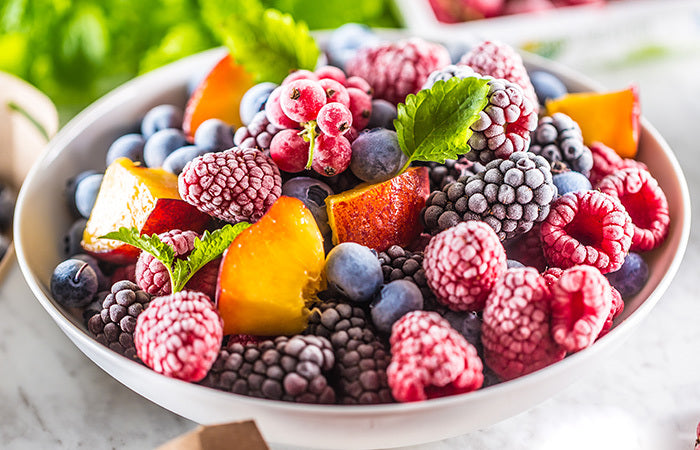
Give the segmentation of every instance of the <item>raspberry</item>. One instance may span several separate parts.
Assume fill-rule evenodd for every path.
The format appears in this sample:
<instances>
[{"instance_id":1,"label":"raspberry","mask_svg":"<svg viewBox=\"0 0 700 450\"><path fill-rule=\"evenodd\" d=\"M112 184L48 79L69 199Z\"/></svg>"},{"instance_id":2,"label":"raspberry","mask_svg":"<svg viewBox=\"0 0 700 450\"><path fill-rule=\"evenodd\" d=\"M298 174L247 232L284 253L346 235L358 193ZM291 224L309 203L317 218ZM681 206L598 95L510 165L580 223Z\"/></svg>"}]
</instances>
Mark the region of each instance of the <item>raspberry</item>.
<instances>
[{"instance_id":1,"label":"raspberry","mask_svg":"<svg viewBox=\"0 0 700 450\"><path fill-rule=\"evenodd\" d=\"M556 267L549 267L542 273L542 277L543 277L548 288L552 288L560 278L564 271L562 268Z\"/></svg>"},{"instance_id":2,"label":"raspberry","mask_svg":"<svg viewBox=\"0 0 700 450\"><path fill-rule=\"evenodd\" d=\"M579 191L562 195L552 203L549 216L541 225L541 238L545 257L550 264L564 269L581 264L593 265L603 273L614 272L620 268L632 242L633 226L629 215L617 199L598 191Z\"/></svg>"},{"instance_id":3,"label":"raspberry","mask_svg":"<svg viewBox=\"0 0 700 450\"><path fill-rule=\"evenodd\" d=\"M514 268L508 270L497 282L487 300L483 315L482 334L485 362L502 380L509 380L533 372L560 360L565 356L565 351L552 340L550 332L550 291L543 277L533 268Z\"/></svg>"},{"instance_id":4,"label":"raspberry","mask_svg":"<svg viewBox=\"0 0 700 450\"><path fill-rule=\"evenodd\" d=\"M87 323L88 330L93 334L96 340L116 352L132 359L137 359L136 350L134 346L134 332L139 315L147 308L151 299L150 295L141 289L135 284L127 280L123 280L113 284L100 306L101 310L90 317Z\"/></svg>"},{"instance_id":5,"label":"raspberry","mask_svg":"<svg viewBox=\"0 0 700 450\"><path fill-rule=\"evenodd\" d=\"M223 338L223 322L210 299L203 293L191 291L181 291L174 294L154 298L147 309L138 317L134 337L137 354L148 367L161 374L186 381L200 381L206 376L217 356Z\"/></svg>"},{"instance_id":6,"label":"raspberry","mask_svg":"<svg viewBox=\"0 0 700 450\"><path fill-rule=\"evenodd\" d=\"M387 372L388 379L394 398L401 402L419 401L427 399L468 392L479 389L483 382L483 366L475 348L444 319L437 312L413 311L405 315L394 324L390 340L392 357Z\"/></svg>"},{"instance_id":7,"label":"raspberry","mask_svg":"<svg viewBox=\"0 0 700 450\"><path fill-rule=\"evenodd\" d=\"M515 260L521 262L523 265L533 267L540 271L544 271L547 265L542 248L540 237L540 223L535 223L531 230L524 234L503 242L508 260Z\"/></svg>"},{"instance_id":8,"label":"raspberry","mask_svg":"<svg viewBox=\"0 0 700 450\"><path fill-rule=\"evenodd\" d=\"M137 261L135 270L136 282L140 288L152 295L157 296L171 294L171 284L170 276L165 266L148 252L142 252ZM186 288L202 292L211 298L214 298L220 258L205 265L188 281ZM176 229L158 235L161 241L173 248L176 257L186 258L189 253L194 249L194 239L201 237L194 231L183 231Z\"/></svg>"},{"instance_id":9,"label":"raspberry","mask_svg":"<svg viewBox=\"0 0 700 450\"><path fill-rule=\"evenodd\" d=\"M221 349L209 373L201 383L205 386L239 394L262 398L307 403L335 403L335 394L332 388L328 385L326 376L332 368L335 361L330 342L324 337L295 335L291 337L283 336L258 342L244 344L237 342L230 342L225 348Z\"/></svg>"},{"instance_id":10,"label":"raspberry","mask_svg":"<svg viewBox=\"0 0 700 450\"><path fill-rule=\"evenodd\" d=\"M466 221L446 230L433 237L425 250L423 265L428 283L439 303L457 311L473 310L477 311L483 309L485 300L496 281L506 270L506 255L498 237L491 227L484 222L474 221Z\"/></svg>"},{"instance_id":11,"label":"raspberry","mask_svg":"<svg viewBox=\"0 0 700 450\"><path fill-rule=\"evenodd\" d=\"M363 48L348 62L346 68L349 75L362 77L369 83L373 90L374 98L380 98L396 104L404 101L407 95L419 91L431 72L444 66L450 64L450 56L446 48L438 44L428 42L418 38L412 38L395 42L383 43L376 46Z\"/></svg>"},{"instance_id":12,"label":"raspberry","mask_svg":"<svg viewBox=\"0 0 700 450\"><path fill-rule=\"evenodd\" d=\"M479 119L470 127L473 133L468 142L471 149L466 155L470 160L477 161L485 164L497 158L507 158L514 152L527 150L530 144L530 134L537 128L537 114L534 103L524 95L522 88L513 82L502 79L490 79L489 83L488 104L479 114Z\"/></svg>"},{"instance_id":13,"label":"raspberry","mask_svg":"<svg viewBox=\"0 0 700 450\"><path fill-rule=\"evenodd\" d=\"M256 222L280 196L282 180L278 168L273 161L259 150L234 148L218 153L208 153L194 159L187 164L178 178L179 193L182 199L196 207L201 211L225 221L234 223L242 221Z\"/></svg>"},{"instance_id":14,"label":"raspberry","mask_svg":"<svg viewBox=\"0 0 700 450\"><path fill-rule=\"evenodd\" d=\"M240 148L256 148L260 150L269 150L271 141L274 137L281 129L270 123L264 111L261 111L256 114L248 125L237 129L234 136L234 145Z\"/></svg>"},{"instance_id":15,"label":"raspberry","mask_svg":"<svg viewBox=\"0 0 700 450\"><path fill-rule=\"evenodd\" d=\"M670 220L667 200L664 193L657 182L647 170L636 168L626 168L605 177L598 185L600 191L618 199L629 214L632 220L634 232L630 249L634 251L648 251L658 247L662 244L668 233Z\"/></svg>"},{"instance_id":16,"label":"raspberry","mask_svg":"<svg viewBox=\"0 0 700 450\"><path fill-rule=\"evenodd\" d=\"M557 161L561 161L569 168L588 177L594 162L590 149L584 145L581 131L579 125L567 115L562 113L556 113L550 116L540 118L537 128L532 135L532 141L529 151L542 156L551 164Z\"/></svg>"},{"instance_id":17,"label":"raspberry","mask_svg":"<svg viewBox=\"0 0 700 450\"><path fill-rule=\"evenodd\" d=\"M622 313L624 309L624 302L618 290L611 286L610 291L611 303L611 307L608 315L606 318L602 328L600 332L596 338L596 340L600 338L608 333L612 327L614 319L618 317Z\"/></svg>"},{"instance_id":18,"label":"raspberry","mask_svg":"<svg viewBox=\"0 0 700 450\"><path fill-rule=\"evenodd\" d=\"M470 67L479 74L507 80L520 86L533 108L537 108L539 103L535 91L521 57L514 49L505 43L486 40L474 47L460 59L459 64L463 64Z\"/></svg>"},{"instance_id":19,"label":"raspberry","mask_svg":"<svg viewBox=\"0 0 700 450\"><path fill-rule=\"evenodd\" d=\"M611 148L599 142L593 142L589 148L591 152L593 160L593 165L589 177L591 183L595 188L604 177L613 173L621 169L636 167L647 170L647 166L643 163L630 158L622 158Z\"/></svg>"}]
</instances>

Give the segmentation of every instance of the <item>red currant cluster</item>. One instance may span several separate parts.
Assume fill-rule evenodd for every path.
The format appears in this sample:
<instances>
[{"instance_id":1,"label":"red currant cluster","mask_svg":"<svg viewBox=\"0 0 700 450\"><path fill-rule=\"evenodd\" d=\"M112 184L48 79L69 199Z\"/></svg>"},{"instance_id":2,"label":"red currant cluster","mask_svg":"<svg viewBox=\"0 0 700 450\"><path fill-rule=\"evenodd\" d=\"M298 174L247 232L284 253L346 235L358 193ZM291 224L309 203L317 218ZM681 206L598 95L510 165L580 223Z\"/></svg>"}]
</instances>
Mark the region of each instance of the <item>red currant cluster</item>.
<instances>
[{"instance_id":1,"label":"red currant cluster","mask_svg":"<svg viewBox=\"0 0 700 450\"><path fill-rule=\"evenodd\" d=\"M347 78L341 69L331 66L324 66L313 72L306 70L299 70L292 73L271 93L265 108L266 114L271 124L284 129L275 135L270 144L271 157L281 170L288 172L299 172L305 169L312 169L322 175L329 176L337 175L349 167L351 159L351 142L369 121L372 107L371 87L365 79L355 76Z\"/></svg>"}]
</instances>

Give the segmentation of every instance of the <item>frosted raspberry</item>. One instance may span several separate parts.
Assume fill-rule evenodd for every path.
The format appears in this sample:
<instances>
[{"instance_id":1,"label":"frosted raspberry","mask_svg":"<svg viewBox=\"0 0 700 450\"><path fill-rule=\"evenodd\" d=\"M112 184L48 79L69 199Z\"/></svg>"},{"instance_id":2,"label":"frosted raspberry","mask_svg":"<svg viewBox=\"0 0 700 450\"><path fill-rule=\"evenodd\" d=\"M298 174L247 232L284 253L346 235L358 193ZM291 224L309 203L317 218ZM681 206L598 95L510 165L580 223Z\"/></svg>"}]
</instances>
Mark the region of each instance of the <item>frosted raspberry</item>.
<instances>
[{"instance_id":1,"label":"frosted raspberry","mask_svg":"<svg viewBox=\"0 0 700 450\"><path fill-rule=\"evenodd\" d=\"M612 327L614 319L618 317L622 313L624 309L624 302L619 291L612 286L610 287L611 299L611 308L609 313L605 321L601 330L596 339L600 338L608 333Z\"/></svg>"},{"instance_id":2,"label":"frosted raspberry","mask_svg":"<svg viewBox=\"0 0 700 450\"><path fill-rule=\"evenodd\" d=\"M614 272L620 268L632 242L633 226L629 215L617 199L598 191L579 191L562 195L552 203L549 216L541 225L541 238L545 256L550 265L566 268L581 264L593 265L603 273Z\"/></svg>"},{"instance_id":3,"label":"frosted raspberry","mask_svg":"<svg viewBox=\"0 0 700 450\"><path fill-rule=\"evenodd\" d=\"M487 300L483 315L482 334L485 362L502 380L509 380L538 370L562 359L566 352L552 340L550 329L550 291L543 277L533 268L511 268L496 283Z\"/></svg>"},{"instance_id":4,"label":"frosted raspberry","mask_svg":"<svg viewBox=\"0 0 700 450\"><path fill-rule=\"evenodd\" d=\"M608 281L596 267L582 265L566 269L552 287L552 301L551 330L553 339L565 349L571 353L581 350L591 345L600 333L612 307L611 288Z\"/></svg>"},{"instance_id":5,"label":"frosted raspberry","mask_svg":"<svg viewBox=\"0 0 700 450\"><path fill-rule=\"evenodd\" d=\"M241 221L256 222L280 196L282 180L278 168L274 162L257 149L243 149L235 147L222 152L205 154L188 162L178 178L179 193L183 200L191 204L201 211L227 222L235 223Z\"/></svg>"},{"instance_id":6,"label":"frosted raspberry","mask_svg":"<svg viewBox=\"0 0 700 450\"><path fill-rule=\"evenodd\" d=\"M487 223L478 221L466 221L439 233L431 239L425 250L423 264L428 285L436 295L437 301L453 310L460 311L470 310L477 311L483 309L485 300L496 281L507 269L505 251L497 235Z\"/></svg>"},{"instance_id":7,"label":"frosted raspberry","mask_svg":"<svg viewBox=\"0 0 700 450\"><path fill-rule=\"evenodd\" d=\"M205 377L217 357L223 336L223 323L209 297L199 292L189 291L181 291L171 295L154 298L147 309L138 316L134 337L134 341L139 358L149 367L161 374L186 381L200 381Z\"/></svg>"},{"instance_id":8,"label":"frosted raspberry","mask_svg":"<svg viewBox=\"0 0 700 450\"><path fill-rule=\"evenodd\" d=\"M547 287L551 289L565 271L561 268L557 267L549 267L541 274L545 281Z\"/></svg>"},{"instance_id":9,"label":"frosted raspberry","mask_svg":"<svg viewBox=\"0 0 700 450\"><path fill-rule=\"evenodd\" d=\"M151 295L160 296L170 294L172 288L169 274L165 266L150 254L142 251L137 261L135 269L136 282L139 287ZM220 258L209 263L200 269L188 282L186 286L188 289L202 292L210 297L214 298ZM194 248L194 239L200 237L196 232L188 230L184 231L176 229L158 235L161 241L172 247L176 256L185 258Z\"/></svg>"},{"instance_id":10,"label":"frosted raspberry","mask_svg":"<svg viewBox=\"0 0 700 450\"><path fill-rule=\"evenodd\" d=\"M466 155L468 159L485 164L497 158L508 159L511 154L518 151L526 151L529 147L531 138L530 134L537 128L538 119L536 109L537 103L532 103L523 93L522 88L510 81L495 78L489 80L488 104L479 114L479 119L470 127L473 133L468 142L471 149Z\"/></svg>"},{"instance_id":11,"label":"frosted raspberry","mask_svg":"<svg viewBox=\"0 0 700 450\"><path fill-rule=\"evenodd\" d=\"M487 40L474 47L460 59L459 64L467 65L480 74L489 76L500 79L505 79L521 87L526 97L536 109L539 104L535 91L521 57L513 48L505 43Z\"/></svg>"},{"instance_id":12,"label":"frosted raspberry","mask_svg":"<svg viewBox=\"0 0 700 450\"><path fill-rule=\"evenodd\" d=\"M656 248L662 244L668 233L670 221L667 198L655 178L646 170L638 168L628 168L617 171L601 180L598 187L601 191L618 199L631 217L634 231L630 251L647 251Z\"/></svg>"},{"instance_id":13,"label":"frosted raspberry","mask_svg":"<svg viewBox=\"0 0 700 450\"><path fill-rule=\"evenodd\" d=\"M388 383L396 400L400 402L416 401L468 392L479 389L483 382L483 365L474 346L450 326L449 322L435 312L421 311L413 311L406 314L393 325L390 339L391 349L391 362L387 368Z\"/></svg>"},{"instance_id":14,"label":"frosted raspberry","mask_svg":"<svg viewBox=\"0 0 700 450\"><path fill-rule=\"evenodd\" d=\"M438 44L428 42L418 38L414 38L393 42L383 43L376 46L363 48L347 63L346 70L348 75L362 77L369 83L373 90L374 98L380 98L396 104L404 101L407 95L418 92L431 72L444 66L450 64L450 55L446 48Z\"/></svg>"},{"instance_id":15,"label":"frosted raspberry","mask_svg":"<svg viewBox=\"0 0 700 450\"><path fill-rule=\"evenodd\" d=\"M637 167L646 170L647 166L642 162L629 158L622 158L611 148L600 142L593 142L589 148L591 151L593 159L593 166L590 173L589 178L593 187L597 187L597 185L604 177L613 173L621 169Z\"/></svg>"}]
</instances>

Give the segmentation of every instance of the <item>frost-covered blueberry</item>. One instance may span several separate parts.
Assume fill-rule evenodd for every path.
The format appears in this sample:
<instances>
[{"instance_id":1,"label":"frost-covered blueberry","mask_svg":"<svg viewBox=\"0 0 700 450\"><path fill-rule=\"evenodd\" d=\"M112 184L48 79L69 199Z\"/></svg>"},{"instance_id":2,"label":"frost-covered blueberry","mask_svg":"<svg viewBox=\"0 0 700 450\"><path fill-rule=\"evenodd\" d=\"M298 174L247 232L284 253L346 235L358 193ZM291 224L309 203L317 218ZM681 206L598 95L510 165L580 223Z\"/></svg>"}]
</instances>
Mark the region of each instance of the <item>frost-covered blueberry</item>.
<instances>
[{"instance_id":1,"label":"frost-covered blueberry","mask_svg":"<svg viewBox=\"0 0 700 450\"><path fill-rule=\"evenodd\" d=\"M148 111L144 116L141 123L141 133L146 140L147 140L158 131L170 128L181 128L183 121L183 112L181 108L173 105L163 104L155 107Z\"/></svg>"},{"instance_id":2,"label":"frost-covered blueberry","mask_svg":"<svg viewBox=\"0 0 700 450\"><path fill-rule=\"evenodd\" d=\"M173 128L169 128L155 132L146 142L144 148L144 160L147 166L151 168L161 167L168 156L176 150L184 146L188 145L185 135L181 130Z\"/></svg>"},{"instance_id":3,"label":"frost-covered blueberry","mask_svg":"<svg viewBox=\"0 0 700 450\"><path fill-rule=\"evenodd\" d=\"M374 99L372 102L372 107L370 119L366 127L370 129L379 127L394 130L393 120L397 118L397 109L395 105L383 99Z\"/></svg>"},{"instance_id":4,"label":"frost-covered blueberry","mask_svg":"<svg viewBox=\"0 0 700 450\"><path fill-rule=\"evenodd\" d=\"M89 218L96 201L97 196L103 179L103 173L94 173L84 178L77 184L75 192L75 206L82 217Z\"/></svg>"},{"instance_id":5,"label":"frost-covered blueberry","mask_svg":"<svg viewBox=\"0 0 700 450\"><path fill-rule=\"evenodd\" d=\"M144 162L143 156L145 140L141 134L137 133L130 133L117 138L111 145L108 150L106 158L106 165L108 166L118 158L125 157L135 162Z\"/></svg>"},{"instance_id":6,"label":"frost-covered blueberry","mask_svg":"<svg viewBox=\"0 0 700 450\"><path fill-rule=\"evenodd\" d=\"M329 287L353 301L364 302L371 300L383 283L383 275L380 261L371 249L358 243L346 242L337 245L328 254L325 267L327 279Z\"/></svg>"},{"instance_id":7,"label":"frost-covered blueberry","mask_svg":"<svg viewBox=\"0 0 700 450\"><path fill-rule=\"evenodd\" d=\"M423 309L423 297L421 292L417 285L411 281L403 279L399 279L391 282L383 286L377 294L376 298L370 306L372 320L375 326L379 331L387 334L391 332L392 325L401 317L405 314L411 311Z\"/></svg>"},{"instance_id":8,"label":"frost-covered blueberry","mask_svg":"<svg viewBox=\"0 0 700 450\"><path fill-rule=\"evenodd\" d=\"M234 146L233 140L234 132L232 127L221 120L216 118L212 118L206 120L200 124L195 133L194 138L194 143L196 146L209 151L221 151L226 150Z\"/></svg>"},{"instance_id":9,"label":"frost-covered blueberry","mask_svg":"<svg viewBox=\"0 0 700 450\"><path fill-rule=\"evenodd\" d=\"M352 156L350 166L352 173L363 181L374 183L384 181L396 175L406 162L406 158L399 146L396 132L382 128L376 128L361 132L352 144Z\"/></svg>"},{"instance_id":10,"label":"frost-covered blueberry","mask_svg":"<svg viewBox=\"0 0 700 450\"><path fill-rule=\"evenodd\" d=\"M270 82L263 82L255 85L246 91L242 97L239 108L239 112L242 124L246 126L250 124L257 113L265 109L265 105L271 93L277 86L277 84Z\"/></svg>"},{"instance_id":11,"label":"frost-covered blueberry","mask_svg":"<svg viewBox=\"0 0 700 450\"><path fill-rule=\"evenodd\" d=\"M98 285L98 280L96 274L87 262L76 259L69 259L60 263L54 270L50 282L50 288L53 298L62 305L68 307L82 307L88 305L92 300L93 296L97 293Z\"/></svg>"}]
</instances>

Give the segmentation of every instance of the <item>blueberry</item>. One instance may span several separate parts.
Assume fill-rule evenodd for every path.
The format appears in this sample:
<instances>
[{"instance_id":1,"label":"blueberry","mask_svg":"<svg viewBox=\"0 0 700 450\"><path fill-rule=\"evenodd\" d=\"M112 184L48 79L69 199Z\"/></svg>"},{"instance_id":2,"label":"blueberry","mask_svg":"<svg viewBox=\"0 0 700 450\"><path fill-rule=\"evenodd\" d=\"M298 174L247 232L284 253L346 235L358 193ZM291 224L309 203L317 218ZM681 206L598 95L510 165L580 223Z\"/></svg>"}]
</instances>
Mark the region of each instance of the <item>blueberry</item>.
<instances>
[{"instance_id":1,"label":"blueberry","mask_svg":"<svg viewBox=\"0 0 700 450\"><path fill-rule=\"evenodd\" d=\"M54 270L50 282L50 288L53 298L62 305L68 307L82 307L88 305L97 292L98 286L98 280L96 274L87 262L76 259L68 259L59 264Z\"/></svg>"},{"instance_id":2,"label":"blueberry","mask_svg":"<svg viewBox=\"0 0 700 450\"><path fill-rule=\"evenodd\" d=\"M465 54L471 50L472 45L462 40L458 40L453 42L448 42L444 44L448 51L449 52L452 64L458 64L461 59Z\"/></svg>"},{"instance_id":3,"label":"blueberry","mask_svg":"<svg viewBox=\"0 0 700 450\"><path fill-rule=\"evenodd\" d=\"M73 216L78 217L81 215L77 208L75 201L76 197L76 189L79 183L85 178L89 176L94 174L98 174L99 172L95 170L88 170L81 172L67 180L64 191L64 195L67 205Z\"/></svg>"},{"instance_id":4,"label":"blueberry","mask_svg":"<svg viewBox=\"0 0 700 450\"><path fill-rule=\"evenodd\" d=\"M369 122L366 128L375 128L379 127L394 130L393 120L397 118L397 108L392 103L382 99L372 100L372 110Z\"/></svg>"},{"instance_id":5,"label":"blueberry","mask_svg":"<svg viewBox=\"0 0 700 450\"><path fill-rule=\"evenodd\" d=\"M210 152L216 152L231 149L234 145L233 140L234 132L232 127L219 119L214 118L203 121L197 128L194 137L194 144L202 149L206 149Z\"/></svg>"},{"instance_id":6,"label":"blueberry","mask_svg":"<svg viewBox=\"0 0 700 450\"><path fill-rule=\"evenodd\" d=\"M481 338L482 319L477 313L472 311L464 312L459 312L448 310L443 316L455 330L459 332L467 341L474 345L481 355L483 348Z\"/></svg>"},{"instance_id":7,"label":"blueberry","mask_svg":"<svg viewBox=\"0 0 700 450\"><path fill-rule=\"evenodd\" d=\"M117 138L111 145L108 150L106 158L106 165L108 166L118 158L121 157L125 157L135 162L144 162L143 156L145 140L141 134L135 133L130 133Z\"/></svg>"},{"instance_id":8,"label":"blueberry","mask_svg":"<svg viewBox=\"0 0 700 450\"><path fill-rule=\"evenodd\" d=\"M284 183L282 187L282 195L297 198L303 202L312 213L322 234L326 234L331 231L328 223L328 219L325 200L328 195L334 195L331 189L325 182L308 177L295 177Z\"/></svg>"},{"instance_id":9,"label":"blueberry","mask_svg":"<svg viewBox=\"0 0 700 450\"><path fill-rule=\"evenodd\" d=\"M184 146L188 145L185 135L181 130L173 128L169 128L155 132L146 142L144 148L144 160L147 167L153 168L162 166L167 156L176 150Z\"/></svg>"},{"instance_id":10,"label":"blueberry","mask_svg":"<svg viewBox=\"0 0 700 450\"><path fill-rule=\"evenodd\" d=\"M172 105L164 104L155 107L148 111L143 118L141 124L141 133L146 140L147 140L158 131L170 128L182 128L183 114L182 109Z\"/></svg>"},{"instance_id":11,"label":"blueberry","mask_svg":"<svg viewBox=\"0 0 700 450\"><path fill-rule=\"evenodd\" d=\"M84 178L77 184L75 192L75 204L78 211L82 217L89 218L96 201L97 196L103 179L103 173L94 173Z\"/></svg>"},{"instance_id":12,"label":"blueberry","mask_svg":"<svg viewBox=\"0 0 700 450\"><path fill-rule=\"evenodd\" d=\"M179 175L182 171L187 163L193 159L206 153L212 152L209 150L193 145L186 145L170 153L163 162L162 167L165 170L174 174Z\"/></svg>"},{"instance_id":13,"label":"blueberry","mask_svg":"<svg viewBox=\"0 0 700 450\"><path fill-rule=\"evenodd\" d=\"M565 95L568 91L563 82L557 77L549 72L541 71L534 71L529 74L531 82L535 90L539 103L543 105L545 104L547 99L555 99Z\"/></svg>"},{"instance_id":14,"label":"blueberry","mask_svg":"<svg viewBox=\"0 0 700 450\"><path fill-rule=\"evenodd\" d=\"M579 172L573 171L568 171L557 174L552 177L552 182L556 187L560 196L567 193L585 190L591 190L592 186L589 180L584 175Z\"/></svg>"},{"instance_id":15,"label":"blueberry","mask_svg":"<svg viewBox=\"0 0 700 450\"><path fill-rule=\"evenodd\" d=\"M86 262L92 268L96 275L98 280L98 290L102 290L109 289L108 285L109 281L107 277L104 274L100 267L97 259L87 254L82 253L78 253L71 256L70 258L80 260Z\"/></svg>"},{"instance_id":16,"label":"blueberry","mask_svg":"<svg viewBox=\"0 0 700 450\"><path fill-rule=\"evenodd\" d=\"M277 86L277 84L270 82L264 82L255 85L245 92L245 93L241 99L239 109L241 121L245 126L249 125L257 113L264 110L268 98L270 94Z\"/></svg>"},{"instance_id":17,"label":"blueberry","mask_svg":"<svg viewBox=\"0 0 700 450\"><path fill-rule=\"evenodd\" d=\"M649 269L647 264L644 260L638 253L631 252L626 256L621 268L617 271L605 275L612 286L618 290L623 299L628 299L637 294L645 285L649 277Z\"/></svg>"},{"instance_id":18,"label":"blueberry","mask_svg":"<svg viewBox=\"0 0 700 450\"><path fill-rule=\"evenodd\" d=\"M507 267L508 269L513 268L521 268L525 267L525 265L519 261L510 259L509 259L505 262L507 262Z\"/></svg>"},{"instance_id":19,"label":"blueberry","mask_svg":"<svg viewBox=\"0 0 700 450\"><path fill-rule=\"evenodd\" d=\"M405 314L411 311L423 309L423 298L420 290L414 282L403 279L399 279L391 282L383 286L378 293L376 298L370 306L372 320L375 326L379 331L387 334L391 332L392 324Z\"/></svg>"},{"instance_id":20,"label":"blueberry","mask_svg":"<svg viewBox=\"0 0 700 450\"><path fill-rule=\"evenodd\" d=\"M0 232L7 232L11 227L14 211L16 194L10 186L0 183Z\"/></svg>"},{"instance_id":21,"label":"blueberry","mask_svg":"<svg viewBox=\"0 0 700 450\"><path fill-rule=\"evenodd\" d=\"M361 132L352 144L352 154L350 168L354 175L366 182L373 183L384 181L396 175L403 166L406 160L404 155L399 146L396 132L382 128L375 128Z\"/></svg>"},{"instance_id":22,"label":"blueberry","mask_svg":"<svg viewBox=\"0 0 700 450\"><path fill-rule=\"evenodd\" d=\"M383 282L383 275L380 262L372 250L365 246L351 242L345 242L334 247L327 256L325 268L329 287L353 301L364 302L369 301L379 289Z\"/></svg>"},{"instance_id":23,"label":"blueberry","mask_svg":"<svg viewBox=\"0 0 700 450\"><path fill-rule=\"evenodd\" d=\"M84 218L78 218L71 226L67 232L63 235L63 256L67 258L79 253L83 252L81 242L85 228L88 220Z\"/></svg>"},{"instance_id":24,"label":"blueberry","mask_svg":"<svg viewBox=\"0 0 700 450\"><path fill-rule=\"evenodd\" d=\"M332 32L326 44L326 53L330 64L344 69L345 65L349 59L351 59L360 48L373 46L379 42L379 37L367 26L356 23L348 23L339 27Z\"/></svg>"}]
</instances>

